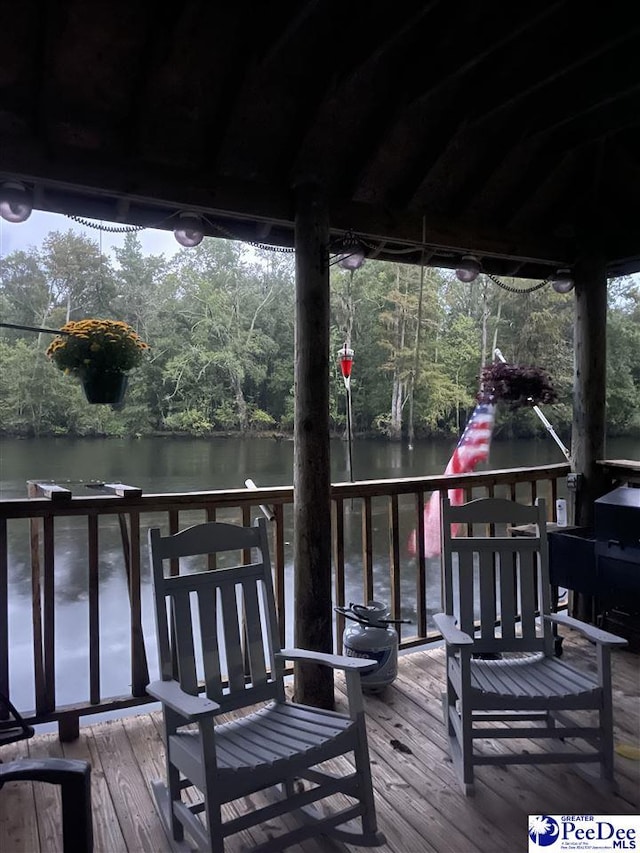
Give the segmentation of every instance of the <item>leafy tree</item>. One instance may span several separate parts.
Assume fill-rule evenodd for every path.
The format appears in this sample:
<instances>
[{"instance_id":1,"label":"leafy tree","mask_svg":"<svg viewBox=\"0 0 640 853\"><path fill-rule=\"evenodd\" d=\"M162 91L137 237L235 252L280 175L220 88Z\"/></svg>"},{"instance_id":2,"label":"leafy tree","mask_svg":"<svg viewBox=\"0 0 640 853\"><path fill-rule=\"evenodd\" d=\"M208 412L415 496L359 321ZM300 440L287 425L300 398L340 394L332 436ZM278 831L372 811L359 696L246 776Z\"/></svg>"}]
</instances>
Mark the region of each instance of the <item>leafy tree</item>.
<instances>
[{"instance_id":1,"label":"leafy tree","mask_svg":"<svg viewBox=\"0 0 640 853\"><path fill-rule=\"evenodd\" d=\"M183 250L168 260L161 256L144 257L137 234L126 234L112 264L95 241L68 231L50 233L41 246L10 254L0 262L0 309L7 322L57 327L68 318L107 317L129 321L152 346L148 360L131 375L125 407L120 411L87 405L78 382L54 369L43 353L51 337L0 329L0 429L25 434L140 434L157 429L203 435L215 430L291 430L294 410L294 271L291 254L257 250L232 241L209 238L194 250ZM378 433L397 439L461 432L475 401L481 368L498 345L509 362L541 366L551 373L560 401L547 408L547 416L561 433L570 429L572 414L574 300L546 288L527 294L509 293L485 277L471 284L460 283L451 271L416 267L370 260L352 276L334 266L331 273L330 412L332 426L339 431L345 424L345 393L336 353L347 340L356 352L352 377L353 424L355 433ZM634 277L609 283L607 422L610 435L637 430L640 399L640 291ZM544 429L531 411L499 408L496 432L512 436L537 435Z\"/></svg>"},{"instance_id":2,"label":"leafy tree","mask_svg":"<svg viewBox=\"0 0 640 853\"><path fill-rule=\"evenodd\" d=\"M65 233L52 232L45 238L40 255L40 262L47 282L49 305L44 320L50 316L59 326L71 319L108 316L115 293L112 266L99 250L97 242L85 236L70 230Z\"/></svg>"}]
</instances>

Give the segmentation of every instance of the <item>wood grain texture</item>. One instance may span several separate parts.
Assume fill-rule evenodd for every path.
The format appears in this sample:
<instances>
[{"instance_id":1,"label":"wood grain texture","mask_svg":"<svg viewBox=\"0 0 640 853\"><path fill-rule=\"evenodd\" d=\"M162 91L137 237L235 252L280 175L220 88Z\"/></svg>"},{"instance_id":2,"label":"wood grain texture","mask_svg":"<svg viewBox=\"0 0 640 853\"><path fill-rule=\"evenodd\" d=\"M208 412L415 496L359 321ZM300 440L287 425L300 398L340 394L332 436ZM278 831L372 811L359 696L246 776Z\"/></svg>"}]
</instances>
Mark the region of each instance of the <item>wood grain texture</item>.
<instances>
[{"instance_id":1,"label":"wood grain texture","mask_svg":"<svg viewBox=\"0 0 640 853\"><path fill-rule=\"evenodd\" d=\"M437 853L483 850L506 853L525 847L528 814L563 813L637 814L640 810L640 763L616 754L615 767L620 796L601 795L570 766L479 767L476 772L476 797L466 799L459 791L449 756L440 698L444 685L444 654L442 648L400 655L398 679L379 696L365 696L365 708L379 824L388 840L379 853ZM63 756L91 760L95 853L169 853L170 848L150 798L150 782L164 776L161 714L155 712L82 727L80 739L62 746ZM0 850L4 853L50 853L39 839L51 818L35 814L46 801L34 798L32 783L12 783L0 791ZM616 744L637 744L640 715L640 657L622 649L613 652L614 708L614 738ZM56 754L55 735L39 735L32 740L3 747L0 757L5 761L18 756ZM291 819L280 818L228 841L228 853L249 849L284 828ZM491 738L492 724L487 724L487 737L477 742L480 751L510 753L541 748L526 737L500 741ZM588 667L595 666L592 646L569 630L563 645L563 660L579 660ZM316 839L291 847L291 853L334 853L341 848ZM265 803L258 796L228 806L235 815ZM336 678L337 708L344 708L345 692L341 675ZM348 757L330 765L340 772L351 763Z\"/></svg>"}]
</instances>

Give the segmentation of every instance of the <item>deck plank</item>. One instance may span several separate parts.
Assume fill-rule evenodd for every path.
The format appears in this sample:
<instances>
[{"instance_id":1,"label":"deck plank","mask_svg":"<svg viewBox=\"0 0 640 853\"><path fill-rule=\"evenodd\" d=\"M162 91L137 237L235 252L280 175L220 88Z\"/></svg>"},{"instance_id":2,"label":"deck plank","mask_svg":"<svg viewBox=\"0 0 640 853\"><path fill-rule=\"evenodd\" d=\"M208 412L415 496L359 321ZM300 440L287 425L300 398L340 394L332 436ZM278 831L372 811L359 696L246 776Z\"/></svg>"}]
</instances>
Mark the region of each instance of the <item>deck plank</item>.
<instances>
[{"instance_id":1,"label":"deck plank","mask_svg":"<svg viewBox=\"0 0 640 853\"><path fill-rule=\"evenodd\" d=\"M568 766L546 765L487 766L476 769L476 797L464 797L459 788L449 756L440 698L444 679L444 650L433 649L400 656L398 679L379 696L364 697L379 824L387 839L379 853L474 853L479 850L506 853L525 848L528 814L585 813L637 814L640 810L640 762L616 755L616 774L621 796L603 795ZM38 735L30 741L4 746L1 757L62 755L91 761L95 853L168 853L172 848L154 808L149 782L164 775L161 713L142 712L136 716L81 727L80 739L60 746L55 735ZM60 850L59 795L54 786L12 783L0 792L0 850L4 853L56 853ZM640 656L616 650L613 663L615 743L638 746L640 714ZM291 818L281 818L262 828L253 828L228 841L227 853L239 853L292 825ZM527 738L499 741L491 738L491 723L478 748L487 751L533 751L542 748ZM288 853L342 853L349 848L321 839L312 839L291 848ZM565 658L585 660L592 650L572 636L565 642ZM262 794L228 807L236 814L264 803ZM343 679L336 677L337 705L343 708L346 701ZM333 772L343 772L350 764L344 756L329 763Z\"/></svg>"},{"instance_id":2,"label":"deck plank","mask_svg":"<svg viewBox=\"0 0 640 853\"><path fill-rule=\"evenodd\" d=\"M62 839L62 812L61 789L59 785L42 782L33 782L33 791L40 844L41 848L49 853L62 853L63 848ZM34 738L27 742L29 757L35 759L58 758L63 757L62 746L56 734Z\"/></svg>"},{"instance_id":3,"label":"deck plank","mask_svg":"<svg viewBox=\"0 0 640 853\"><path fill-rule=\"evenodd\" d=\"M40 846L37 822L35 818L35 802L32 782L19 781L21 782L7 782L0 791L0 850L4 853L33 853L40 850ZM6 763L28 757L28 746L25 740L3 746L1 752L2 761Z\"/></svg>"},{"instance_id":4,"label":"deck plank","mask_svg":"<svg viewBox=\"0 0 640 853\"><path fill-rule=\"evenodd\" d=\"M609 811L603 808L603 794L567 765L542 766L533 764L504 767L481 767L476 769L476 779L481 780L494 787L497 793L512 801L519 790L523 794L516 799L526 801L528 810L523 814L559 813L628 813L637 807L637 792L629 791L625 781L621 777L617 780L627 795L626 799L612 795L608 800L610 805ZM419 695L419 706L428 708L434 725L439 722L444 734L444 725L438 699L443 686L444 664L444 652L435 653L426 666L424 656L409 656L400 676L401 688ZM491 739L490 732L495 724L488 723L487 728L488 738L475 741L478 752L515 753L544 751L544 746L532 740L515 738L505 740ZM442 654L440 676L433 665Z\"/></svg>"},{"instance_id":5,"label":"deck plank","mask_svg":"<svg viewBox=\"0 0 640 853\"><path fill-rule=\"evenodd\" d=\"M106 723L95 724L91 727L96 746L99 752L104 774L118 819L129 853L155 853L169 848L169 841L158 818L152 796L126 734L124 720L114 720Z\"/></svg>"},{"instance_id":6,"label":"deck plank","mask_svg":"<svg viewBox=\"0 0 640 853\"><path fill-rule=\"evenodd\" d=\"M149 715L149 726L144 719L141 725L132 725L128 720L126 729L137 757L142 759L141 768L148 784L156 780L165 778L162 712L157 711ZM226 843L227 853L234 853L255 848L259 844L267 841L270 835L278 835L291 825L284 817L272 819L266 826L254 827L244 830L229 838ZM223 806L223 814L225 819L239 816L267 804L266 799L255 795ZM317 853L317 848L300 845L293 845L288 849L293 853ZM192 789L187 789L184 796L190 803L198 799L197 795L190 796ZM220 720L226 719L224 714Z\"/></svg>"},{"instance_id":7,"label":"deck plank","mask_svg":"<svg viewBox=\"0 0 640 853\"><path fill-rule=\"evenodd\" d=\"M92 804L94 845L96 853L127 853L127 847L104 773L98 748L90 726L82 726L80 730L80 736L76 741L63 743L63 755L67 758L89 761L92 767Z\"/></svg>"},{"instance_id":8,"label":"deck plank","mask_svg":"<svg viewBox=\"0 0 640 853\"><path fill-rule=\"evenodd\" d=\"M461 792L452 786L452 770L444 736L434 741L421 735L414 722L424 723L424 716L416 706L412 715L411 700L399 703L395 697L390 699L371 697L366 699L367 727L372 756L376 761L374 780L377 789L377 769L383 761L390 761L408 788L412 789L422 801L428 800L437 811L437 821L446 829L452 812L459 810L460 818L457 822L457 831L469 842L483 840L483 848L511 853L512 841L502 825L504 818L504 800L488 788L482 798L482 808L466 813L467 802ZM384 799L386 794L382 790L379 795ZM499 815L500 823L494 821ZM422 828L428 830L428 824Z\"/></svg>"}]
</instances>

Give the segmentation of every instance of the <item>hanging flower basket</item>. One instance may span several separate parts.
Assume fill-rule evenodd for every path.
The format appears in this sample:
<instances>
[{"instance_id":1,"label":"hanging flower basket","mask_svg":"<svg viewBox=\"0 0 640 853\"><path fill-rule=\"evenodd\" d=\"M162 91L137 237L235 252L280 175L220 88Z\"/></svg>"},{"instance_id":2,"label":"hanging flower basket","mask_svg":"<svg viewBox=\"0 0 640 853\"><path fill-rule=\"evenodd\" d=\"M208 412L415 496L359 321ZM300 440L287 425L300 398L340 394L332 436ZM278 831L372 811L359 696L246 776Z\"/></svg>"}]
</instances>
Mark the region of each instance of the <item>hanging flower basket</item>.
<instances>
[{"instance_id":1,"label":"hanging flower basket","mask_svg":"<svg viewBox=\"0 0 640 853\"><path fill-rule=\"evenodd\" d=\"M119 405L123 402L128 382L128 375L121 372L87 370L78 373L87 401L91 404L106 404Z\"/></svg>"},{"instance_id":2,"label":"hanging flower basket","mask_svg":"<svg viewBox=\"0 0 640 853\"><path fill-rule=\"evenodd\" d=\"M61 328L62 334L55 338L47 349L47 354L59 369L81 379L88 403L118 405L122 404L128 381L127 371L139 365L148 346L128 324L120 321L88 319L79 321L71 321Z\"/></svg>"},{"instance_id":3,"label":"hanging flower basket","mask_svg":"<svg viewBox=\"0 0 640 853\"><path fill-rule=\"evenodd\" d=\"M513 408L555 403L558 398L551 377L545 369L539 367L507 363L498 361L484 367L481 373L481 391L478 397L491 402L504 401Z\"/></svg>"}]
</instances>

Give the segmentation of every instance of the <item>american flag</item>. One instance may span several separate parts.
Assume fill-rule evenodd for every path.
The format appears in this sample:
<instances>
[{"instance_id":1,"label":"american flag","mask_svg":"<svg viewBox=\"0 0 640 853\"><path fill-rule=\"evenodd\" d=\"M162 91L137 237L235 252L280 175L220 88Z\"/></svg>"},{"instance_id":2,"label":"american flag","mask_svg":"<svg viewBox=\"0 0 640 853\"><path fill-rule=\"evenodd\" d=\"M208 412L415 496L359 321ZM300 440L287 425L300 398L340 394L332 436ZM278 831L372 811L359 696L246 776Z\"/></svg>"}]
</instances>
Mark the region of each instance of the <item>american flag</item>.
<instances>
[{"instance_id":1,"label":"american flag","mask_svg":"<svg viewBox=\"0 0 640 853\"><path fill-rule=\"evenodd\" d=\"M495 418L495 403L481 402L476 406L452 455L445 470L444 475L454 475L472 472L478 464L488 459L490 444ZM434 557L440 554L441 547L440 538L440 494L437 490L431 496L424 509L425 557ZM453 489L448 492L452 505L461 505L464 501L464 489ZM408 545L409 553L414 556L417 552L417 533L415 528L410 535ZM452 534L456 535L457 531L452 524Z\"/></svg>"}]
</instances>

